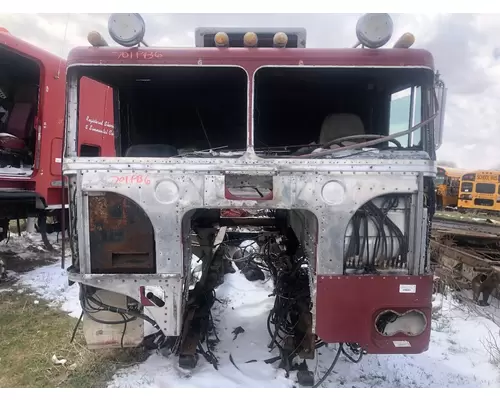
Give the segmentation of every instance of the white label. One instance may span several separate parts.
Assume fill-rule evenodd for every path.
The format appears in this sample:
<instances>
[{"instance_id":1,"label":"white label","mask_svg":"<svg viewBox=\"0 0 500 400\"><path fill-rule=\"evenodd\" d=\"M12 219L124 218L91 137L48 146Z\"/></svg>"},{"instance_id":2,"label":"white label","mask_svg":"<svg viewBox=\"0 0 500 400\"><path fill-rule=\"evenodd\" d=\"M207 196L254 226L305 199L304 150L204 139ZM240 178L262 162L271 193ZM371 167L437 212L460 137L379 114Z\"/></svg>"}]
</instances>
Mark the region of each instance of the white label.
<instances>
[{"instance_id":1,"label":"white label","mask_svg":"<svg viewBox=\"0 0 500 400\"><path fill-rule=\"evenodd\" d=\"M402 293L416 293L416 285L407 285L401 284L399 287L399 292Z\"/></svg>"},{"instance_id":2,"label":"white label","mask_svg":"<svg viewBox=\"0 0 500 400\"><path fill-rule=\"evenodd\" d=\"M107 135L114 135L114 124L108 121L104 120L94 119L87 115L85 119L86 125L85 123L85 128L86 130Z\"/></svg>"},{"instance_id":3,"label":"white label","mask_svg":"<svg viewBox=\"0 0 500 400\"><path fill-rule=\"evenodd\" d=\"M61 161L61 158L55 158L55 163L61 163L62 159Z\"/></svg>"},{"instance_id":4,"label":"white label","mask_svg":"<svg viewBox=\"0 0 500 400\"><path fill-rule=\"evenodd\" d=\"M407 348L411 347L411 344L407 341L393 341L394 346L398 348Z\"/></svg>"}]
</instances>

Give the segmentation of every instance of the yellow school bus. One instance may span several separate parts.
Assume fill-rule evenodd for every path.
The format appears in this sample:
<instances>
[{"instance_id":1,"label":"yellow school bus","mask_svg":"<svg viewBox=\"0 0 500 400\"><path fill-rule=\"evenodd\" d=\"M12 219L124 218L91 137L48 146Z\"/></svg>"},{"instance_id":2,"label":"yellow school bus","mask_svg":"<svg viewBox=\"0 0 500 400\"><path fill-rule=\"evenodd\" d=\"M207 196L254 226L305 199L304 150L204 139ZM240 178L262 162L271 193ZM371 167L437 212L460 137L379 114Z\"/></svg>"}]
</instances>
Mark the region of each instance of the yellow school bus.
<instances>
[{"instance_id":1,"label":"yellow school bus","mask_svg":"<svg viewBox=\"0 0 500 400\"><path fill-rule=\"evenodd\" d=\"M460 185L460 178L468 171L461 169L438 166L437 169L437 174L435 183L436 187L436 198L438 210L443 210L447 208L456 208L458 205L458 201Z\"/></svg>"},{"instance_id":2,"label":"yellow school bus","mask_svg":"<svg viewBox=\"0 0 500 400\"><path fill-rule=\"evenodd\" d=\"M465 211L472 210L496 212L500 212L500 171L484 171L484 170L464 174L461 178L460 190L458 204L458 208Z\"/></svg>"}]
</instances>

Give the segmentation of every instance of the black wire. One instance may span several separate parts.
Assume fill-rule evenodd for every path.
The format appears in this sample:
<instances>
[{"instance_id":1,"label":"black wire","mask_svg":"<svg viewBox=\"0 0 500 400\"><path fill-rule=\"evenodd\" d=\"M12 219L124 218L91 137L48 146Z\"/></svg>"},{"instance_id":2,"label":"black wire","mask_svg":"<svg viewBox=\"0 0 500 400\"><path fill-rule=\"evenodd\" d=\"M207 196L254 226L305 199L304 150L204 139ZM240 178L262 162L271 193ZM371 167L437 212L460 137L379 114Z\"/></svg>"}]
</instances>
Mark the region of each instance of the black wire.
<instances>
[{"instance_id":1,"label":"black wire","mask_svg":"<svg viewBox=\"0 0 500 400\"><path fill-rule=\"evenodd\" d=\"M220 340L217 333L214 322L213 318L212 313L213 312L209 311L209 316L212 328L212 330L217 341L220 342Z\"/></svg>"},{"instance_id":2,"label":"black wire","mask_svg":"<svg viewBox=\"0 0 500 400\"><path fill-rule=\"evenodd\" d=\"M108 306L104 305L104 303L100 302L99 303L103 304L102 308L100 309L91 306L88 302L89 299L97 303L97 302L94 298L84 297L80 301L82 307L82 311L92 320L98 323L106 324L111 325L116 325L131 322L138 318L135 316L127 320L125 317L123 321L107 321L99 319L90 314L96 313L102 311L106 311L115 312L119 314L123 318L125 313L121 312L117 312L107 308ZM87 309L90 308L91 312Z\"/></svg>"},{"instance_id":3,"label":"black wire","mask_svg":"<svg viewBox=\"0 0 500 400\"><path fill-rule=\"evenodd\" d=\"M124 321L124 326L122 334L120 344L121 342L121 347L123 350L124 346L123 344L125 333L126 333L127 325L127 321L126 317L122 314L121 315Z\"/></svg>"},{"instance_id":4,"label":"black wire","mask_svg":"<svg viewBox=\"0 0 500 400\"><path fill-rule=\"evenodd\" d=\"M76 335L76 334L78 327L82 320L84 313L83 311L82 311L78 320L73 330L70 342L71 343L73 342Z\"/></svg>"},{"instance_id":5,"label":"black wire","mask_svg":"<svg viewBox=\"0 0 500 400\"><path fill-rule=\"evenodd\" d=\"M345 349L342 345L342 352L345 357L350 361L354 363L358 363L362 360L363 356L363 350L359 351L359 355L357 359L355 359L345 351ZM352 348L350 350L354 352Z\"/></svg>"},{"instance_id":6,"label":"black wire","mask_svg":"<svg viewBox=\"0 0 500 400\"><path fill-rule=\"evenodd\" d=\"M210 349L209 348L206 352L203 348L201 344L202 343L198 343L197 349L198 347L198 352L202 354L206 360L208 362L213 365L213 366L217 371L218 369L218 361L217 359Z\"/></svg>"},{"instance_id":7,"label":"black wire","mask_svg":"<svg viewBox=\"0 0 500 400\"><path fill-rule=\"evenodd\" d=\"M154 320L147 316L139 312L137 312L130 310L120 308L107 305L95 299L91 299L93 301L102 307L106 308L106 310L111 312L115 312L119 314L127 314L143 319L151 324L156 328L159 330L161 329L158 324ZM130 322L134 319L132 319L126 322Z\"/></svg>"},{"instance_id":8,"label":"black wire","mask_svg":"<svg viewBox=\"0 0 500 400\"><path fill-rule=\"evenodd\" d=\"M86 293L85 286L81 284L80 302L82 309L89 318L98 323L114 325L115 324L123 324L128 323L140 318L148 322L156 328L156 329L161 330L158 324L151 318L139 312L129 310L107 305L91 296L86 297ZM88 311L87 305L89 299L103 309L96 309L95 307L89 306L92 311L107 311L116 313L121 315L124 320L122 321L106 321L98 319L90 314L93 313ZM128 319L124 318L124 315L131 315L132 317Z\"/></svg>"},{"instance_id":9,"label":"black wire","mask_svg":"<svg viewBox=\"0 0 500 400\"><path fill-rule=\"evenodd\" d=\"M335 357L331 365L320 380L312 387L314 388L318 388L327 378L330 375L334 368L337 363L341 353L343 345L340 343Z\"/></svg>"},{"instance_id":10,"label":"black wire","mask_svg":"<svg viewBox=\"0 0 500 400\"><path fill-rule=\"evenodd\" d=\"M373 202L369 201L358 210L352 218L352 231L350 239L345 251L344 269L353 266L359 269L363 264L367 272L375 272L380 260L385 263L390 262L394 268L396 262L401 263L406 263L406 255L407 239L398 226L388 216L388 212L399 205L399 198L396 196L389 196L384 199L381 207L377 207ZM369 221L372 222L376 232L374 239L373 246L370 246ZM398 253L393 256L396 241L398 245ZM353 264L357 257L358 262Z\"/></svg>"},{"instance_id":11,"label":"black wire","mask_svg":"<svg viewBox=\"0 0 500 400\"><path fill-rule=\"evenodd\" d=\"M283 350L285 346L286 338L296 336L297 316L298 312L296 308L298 302L310 303L309 279L307 270L301 268L301 264L305 257L300 257L294 260L290 260L288 256L284 255L278 262L283 263L282 268L277 269L273 262L270 262L269 267L274 271L279 271L275 277L275 288L273 292L275 299L274 305L268 316L266 326L271 339L269 346L271 351L276 346L280 351L282 360L285 364L291 355L297 353L302 342L302 340L298 347L287 356ZM274 324L274 333L270 325ZM301 284L305 282L303 290ZM267 257L271 261L271 255Z\"/></svg>"}]
</instances>

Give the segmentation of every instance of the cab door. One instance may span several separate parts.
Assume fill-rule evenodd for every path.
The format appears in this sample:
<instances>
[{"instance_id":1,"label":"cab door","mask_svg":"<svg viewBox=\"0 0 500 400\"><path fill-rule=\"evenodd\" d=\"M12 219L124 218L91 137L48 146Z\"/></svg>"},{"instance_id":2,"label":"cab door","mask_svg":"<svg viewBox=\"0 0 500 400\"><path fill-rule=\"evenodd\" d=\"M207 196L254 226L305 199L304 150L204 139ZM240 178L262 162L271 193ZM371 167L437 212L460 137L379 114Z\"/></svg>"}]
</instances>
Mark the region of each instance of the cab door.
<instances>
[{"instance_id":1,"label":"cab door","mask_svg":"<svg viewBox=\"0 0 500 400\"><path fill-rule=\"evenodd\" d=\"M79 116L78 139L78 155L82 157L115 157L115 133L113 89L105 84L98 82L87 77L80 78L79 97Z\"/></svg>"}]
</instances>

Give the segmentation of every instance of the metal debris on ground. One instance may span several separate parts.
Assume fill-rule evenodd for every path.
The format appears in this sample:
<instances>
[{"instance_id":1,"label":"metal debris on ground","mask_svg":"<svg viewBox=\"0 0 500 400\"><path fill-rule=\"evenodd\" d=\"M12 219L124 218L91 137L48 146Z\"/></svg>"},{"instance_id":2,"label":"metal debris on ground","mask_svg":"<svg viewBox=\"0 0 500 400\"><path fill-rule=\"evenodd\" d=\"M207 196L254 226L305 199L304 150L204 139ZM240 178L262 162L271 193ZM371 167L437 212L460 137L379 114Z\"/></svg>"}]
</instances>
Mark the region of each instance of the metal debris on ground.
<instances>
[{"instance_id":1,"label":"metal debris on ground","mask_svg":"<svg viewBox=\"0 0 500 400\"><path fill-rule=\"evenodd\" d=\"M466 225L459 227L453 225L448 228L439 223L433 230L431 244L431 258L437 265L434 274L441 280L437 290L441 290L445 286L457 291L468 289L472 290L474 302L481 306L487 306L490 295L500 299L498 287L500 282L500 235L498 234L466 229Z\"/></svg>"},{"instance_id":2,"label":"metal debris on ground","mask_svg":"<svg viewBox=\"0 0 500 400\"><path fill-rule=\"evenodd\" d=\"M240 326L236 327L232 332L233 336L234 334L233 341L237 338L239 334L243 333L246 331Z\"/></svg>"},{"instance_id":3,"label":"metal debris on ground","mask_svg":"<svg viewBox=\"0 0 500 400\"><path fill-rule=\"evenodd\" d=\"M56 365L64 365L68 362L67 361L66 359L58 359L58 357L54 354L51 359L52 363Z\"/></svg>"}]
</instances>

